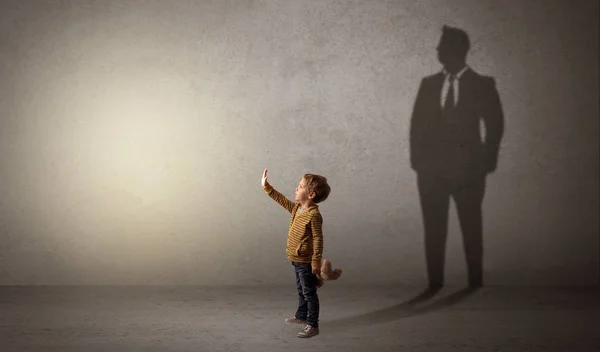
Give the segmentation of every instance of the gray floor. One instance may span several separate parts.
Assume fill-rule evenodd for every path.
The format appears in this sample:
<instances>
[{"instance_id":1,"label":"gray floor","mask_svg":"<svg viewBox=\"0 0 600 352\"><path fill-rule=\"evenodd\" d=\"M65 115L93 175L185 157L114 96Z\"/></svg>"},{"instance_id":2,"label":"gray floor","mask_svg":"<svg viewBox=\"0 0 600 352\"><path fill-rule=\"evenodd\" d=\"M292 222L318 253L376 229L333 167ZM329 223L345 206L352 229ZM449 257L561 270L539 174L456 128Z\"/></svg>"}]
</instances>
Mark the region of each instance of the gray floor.
<instances>
[{"instance_id":1,"label":"gray floor","mask_svg":"<svg viewBox=\"0 0 600 352\"><path fill-rule=\"evenodd\" d=\"M294 312L297 301L294 287L219 287L213 288L191 287L0 287L0 352L52 351L259 351L263 352L278 351L368 351L600 351L600 288L548 288L484 287L474 292L456 287L446 287L434 296L416 298L422 290L417 287L350 287L333 281L319 291L321 303L321 335L310 339L300 339L295 336L300 327L283 324L283 319Z\"/></svg>"}]
</instances>

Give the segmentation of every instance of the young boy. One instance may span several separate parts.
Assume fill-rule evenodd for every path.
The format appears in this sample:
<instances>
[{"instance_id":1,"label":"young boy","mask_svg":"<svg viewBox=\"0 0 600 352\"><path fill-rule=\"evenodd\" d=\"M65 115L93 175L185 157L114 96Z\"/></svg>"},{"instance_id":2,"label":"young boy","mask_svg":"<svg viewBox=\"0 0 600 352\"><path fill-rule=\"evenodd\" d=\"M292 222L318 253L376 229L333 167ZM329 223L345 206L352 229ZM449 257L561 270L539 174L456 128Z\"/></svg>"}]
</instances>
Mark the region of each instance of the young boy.
<instances>
[{"instance_id":1,"label":"young boy","mask_svg":"<svg viewBox=\"0 0 600 352\"><path fill-rule=\"evenodd\" d=\"M286 323L305 324L297 336L303 338L313 337L319 334L319 301L317 293L318 273L320 275L323 249L322 218L317 204L327 199L330 193L330 188L325 177L319 175L305 174L301 179L295 193L295 202L291 201L272 187L267 181L267 169L265 169L262 178L262 186L264 191L274 200L291 213L290 223L288 233L286 251L288 259L295 268L296 283L299 299L298 307L294 316L286 319Z\"/></svg>"}]
</instances>

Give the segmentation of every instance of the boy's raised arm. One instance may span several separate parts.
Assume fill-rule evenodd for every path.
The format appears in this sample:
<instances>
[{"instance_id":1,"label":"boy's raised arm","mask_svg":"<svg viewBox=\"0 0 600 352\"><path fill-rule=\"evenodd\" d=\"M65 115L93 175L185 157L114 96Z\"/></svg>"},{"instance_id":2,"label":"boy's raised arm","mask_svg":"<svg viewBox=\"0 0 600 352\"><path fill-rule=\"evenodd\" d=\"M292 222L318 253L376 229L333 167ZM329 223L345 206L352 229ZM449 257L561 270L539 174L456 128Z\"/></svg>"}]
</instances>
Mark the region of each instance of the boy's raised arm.
<instances>
[{"instance_id":1,"label":"boy's raised arm","mask_svg":"<svg viewBox=\"0 0 600 352\"><path fill-rule=\"evenodd\" d=\"M293 210L295 204L273 188L267 181L267 169L265 169L263 173L261 184L266 194L291 213Z\"/></svg>"}]
</instances>

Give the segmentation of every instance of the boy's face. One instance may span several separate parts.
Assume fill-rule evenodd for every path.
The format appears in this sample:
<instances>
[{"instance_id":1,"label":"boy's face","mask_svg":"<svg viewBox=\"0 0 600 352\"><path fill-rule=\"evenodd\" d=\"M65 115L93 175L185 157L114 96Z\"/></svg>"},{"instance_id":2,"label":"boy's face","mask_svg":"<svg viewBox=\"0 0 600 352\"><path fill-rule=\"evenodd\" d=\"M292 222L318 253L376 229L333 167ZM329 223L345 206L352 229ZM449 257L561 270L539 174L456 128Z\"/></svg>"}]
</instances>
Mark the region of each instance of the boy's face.
<instances>
[{"instance_id":1,"label":"boy's face","mask_svg":"<svg viewBox=\"0 0 600 352\"><path fill-rule=\"evenodd\" d=\"M304 178L303 177L300 181L295 193L295 200L300 202L304 202L310 199L309 196L309 192Z\"/></svg>"}]
</instances>

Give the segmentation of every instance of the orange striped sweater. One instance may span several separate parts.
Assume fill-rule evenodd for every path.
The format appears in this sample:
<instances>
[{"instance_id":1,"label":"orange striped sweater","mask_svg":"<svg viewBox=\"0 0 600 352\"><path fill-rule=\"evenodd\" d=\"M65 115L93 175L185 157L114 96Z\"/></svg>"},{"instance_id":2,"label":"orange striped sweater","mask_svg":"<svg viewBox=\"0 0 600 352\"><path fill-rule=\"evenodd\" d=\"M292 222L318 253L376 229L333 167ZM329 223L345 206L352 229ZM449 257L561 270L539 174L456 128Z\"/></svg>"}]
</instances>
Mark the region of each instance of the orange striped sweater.
<instances>
[{"instance_id":1,"label":"orange striped sweater","mask_svg":"<svg viewBox=\"0 0 600 352\"><path fill-rule=\"evenodd\" d=\"M309 263L316 267L320 267L323 250L323 237L322 228L323 220L317 205L314 205L300 212L300 203L291 201L274 189L268 182L263 188L267 195L283 207L290 212L291 216L287 239L286 252L288 260L296 262Z\"/></svg>"}]
</instances>

